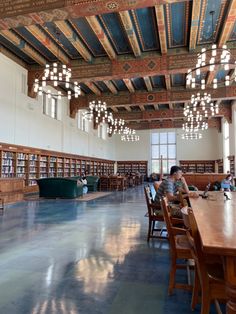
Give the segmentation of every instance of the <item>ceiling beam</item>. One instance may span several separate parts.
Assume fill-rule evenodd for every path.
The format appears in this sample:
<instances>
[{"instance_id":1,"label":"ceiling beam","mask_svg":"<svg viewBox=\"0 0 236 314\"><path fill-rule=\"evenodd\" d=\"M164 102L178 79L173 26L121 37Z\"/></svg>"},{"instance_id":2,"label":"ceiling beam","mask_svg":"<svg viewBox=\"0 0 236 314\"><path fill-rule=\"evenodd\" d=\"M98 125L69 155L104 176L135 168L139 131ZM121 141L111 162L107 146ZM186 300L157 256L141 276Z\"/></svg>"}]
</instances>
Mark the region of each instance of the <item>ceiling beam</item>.
<instances>
[{"instance_id":1,"label":"ceiling beam","mask_svg":"<svg viewBox=\"0 0 236 314\"><path fill-rule=\"evenodd\" d=\"M103 81L103 82L111 92L113 94L118 94L118 92L116 88L112 82L110 81Z\"/></svg>"},{"instance_id":2,"label":"ceiling beam","mask_svg":"<svg viewBox=\"0 0 236 314\"><path fill-rule=\"evenodd\" d=\"M94 94L100 96L101 95L101 91L99 89L94 83L90 82L86 82L85 84L90 90L94 92Z\"/></svg>"},{"instance_id":3,"label":"ceiling beam","mask_svg":"<svg viewBox=\"0 0 236 314\"><path fill-rule=\"evenodd\" d=\"M200 22L201 1L202 0L193 0L192 3L192 10L191 25L190 32L189 47L190 52L196 48L198 31Z\"/></svg>"},{"instance_id":4,"label":"ceiling beam","mask_svg":"<svg viewBox=\"0 0 236 314\"><path fill-rule=\"evenodd\" d=\"M134 93L135 91L134 87L133 86L132 81L129 79L123 79L124 82L130 93Z\"/></svg>"},{"instance_id":5,"label":"ceiling beam","mask_svg":"<svg viewBox=\"0 0 236 314\"><path fill-rule=\"evenodd\" d=\"M2 30L4 31L0 31L0 34L8 40L13 44L15 45L21 50L28 56L39 64L41 65L45 65L47 62L48 61L44 58L34 49L26 42L10 30Z\"/></svg>"},{"instance_id":6,"label":"ceiling beam","mask_svg":"<svg viewBox=\"0 0 236 314\"><path fill-rule=\"evenodd\" d=\"M69 63L69 59L66 54L62 52L60 48L58 48L58 45L54 44L50 37L45 34L39 27L35 25L31 25L26 27L29 32L41 42L41 44L43 44L56 58L62 62L62 63L67 64Z\"/></svg>"},{"instance_id":7,"label":"ceiling beam","mask_svg":"<svg viewBox=\"0 0 236 314\"><path fill-rule=\"evenodd\" d=\"M180 119L184 119L183 110L184 109L162 109L164 110L160 110L154 111L156 110L150 111L135 111L127 113L128 112L120 112L114 115L115 118L119 117L120 118L125 120L126 121L149 120L149 121L156 120L168 120L173 119L171 120ZM230 121L231 119L231 106L229 105L220 105L219 108L219 115L218 113L216 117L230 117ZM210 118L209 121L211 120Z\"/></svg>"},{"instance_id":8,"label":"ceiling beam","mask_svg":"<svg viewBox=\"0 0 236 314\"><path fill-rule=\"evenodd\" d=\"M131 128L137 130L135 131L141 130L152 129L171 128L182 128L183 120L163 120L161 121L152 121L132 122L126 122L126 125ZM209 128L216 128L219 132L221 128L221 118L216 118L208 120L208 124Z\"/></svg>"},{"instance_id":9,"label":"ceiling beam","mask_svg":"<svg viewBox=\"0 0 236 314\"><path fill-rule=\"evenodd\" d=\"M129 78L161 75L172 74L187 73L189 68L192 68L196 65L197 53L191 54L184 52L175 55L169 54L171 55L143 54L140 58L130 57L118 57L117 60L104 60L104 58L99 58L98 60L94 60L92 64L87 63L78 60L70 62L70 66L72 70L73 79L84 82L89 81L101 81L105 80ZM30 66L29 71L34 77L36 73L42 73L45 68L38 66ZM236 58L236 48L231 48L230 50L232 55Z\"/></svg>"},{"instance_id":10,"label":"ceiling beam","mask_svg":"<svg viewBox=\"0 0 236 314\"><path fill-rule=\"evenodd\" d=\"M229 38L231 34L235 23L236 17L236 0L230 0L227 13L225 18L223 22L223 26L221 31L218 43L218 46L221 47L225 44ZM215 77L217 72L217 70L215 70L211 72L208 72L206 83L206 85L210 85Z\"/></svg>"},{"instance_id":11,"label":"ceiling beam","mask_svg":"<svg viewBox=\"0 0 236 314\"><path fill-rule=\"evenodd\" d=\"M10 51L4 47L2 46L0 46L0 53L2 53L2 54L10 59L19 65L26 69L28 69L28 67L26 63L27 62L25 62Z\"/></svg>"},{"instance_id":12,"label":"ceiling beam","mask_svg":"<svg viewBox=\"0 0 236 314\"><path fill-rule=\"evenodd\" d=\"M121 106L127 106L153 104L180 103L186 102L190 100L193 93L193 90L179 89L168 91L154 91L150 93L148 92L138 92L130 94L129 92L123 92L118 95L103 94L103 95L98 97L93 95L81 96L76 100L72 99L70 103L71 103L71 112L81 109L87 108L87 104L92 100L98 100L105 101L108 107ZM236 98L236 90L235 86L230 86L226 88L225 87L214 89L208 89L203 92L210 93L213 100L223 99L227 99L227 100ZM199 90L194 90L195 93L202 92ZM162 111L165 112L165 110Z\"/></svg>"},{"instance_id":13,"label":"ceiling beam","mask_svg":"<svg viewBox=\"0 0 236 314\"><path fill-rule=\"evenodd\" d=\"M136 34L133 26L131 18L128 11L123 11L118 13L121 19L123 25L131 47L135 56L138 57L141 55L141 52Z\"/></svg>"},{"instance_id":14,"label":"ceiling beam","mask_svg":"<svg viewBox=\"0 0 236 314\"><path fill-rule=\"evenodd\" d=\"M91 17L86 17L86 19L88 22L90 26L96 35L101 44L109 57L112 60L116 59L116 54L107 36L103 30L96 16L89 16Z\"/></svg>"},{"instance_id":15,"label":"ceiling beam","mask_svg":"<svg viewBox=\"0 0 236 314\"><path fill-rule=\"evenodd\" d=\"M168 75L165 75L165 79L166 89L169 90L171 89L171 80L170 75L166 74Z\"/></svg>"},{"instance_id":16,"label":"ceiling beam","mask_svg":"<svg viewBox=\"0 0 236 314\"><path fill-rule=\"evenodd\" d=\"M156 5L155 8L156 17L158 29L160 44L161 48L161 52L162 54L166 54L167 52L167 44L166 29L165 24L164 9L163 5Z\"/></svg>"},{"instance_id":17,"label":"ceiling beam","mask_svg":"<svg viewBox=\"0 0 236 314\"><path fill-rule=\"evenodd\" d=\"M148 76L144 76L146 77L143 77L147 90L147 91L151 92L153 89L150 78Z\"/></svg>"},{"instance_id":18,"label":"ceiling beam","mask_svg":"<svg viewBox=\"0 0 236 314\"><path fill-rule=\"evenodd\" d=\"M86 1L82 0L70 1L45 1L21 0L20 5L16 6L13 1L1 1L0 14L0 29L9 29L13 27L26 26L35 24L68 19L77 18L96 14L96 15L127 10L147 7L151 7L155 5L182 2L191 0L141 0L137 1L129 0L116 2L112 2L105 0L100 0L98 4L91 0Z\"/></svg>"},{"instance_id":19,"label":"ceiling beam","mask_svg":"<svg viewBox=\"0 0 236 314\"><path fill-rule=\"evenodd\" d=\"M228 10L226 16L223 21L223 27L221 31L218 43L219 47L222 47L228 40L232 32L233 28L235 24L236 18L236 0L230 0L230 2L228 6Z\"/></svg>"},{"instance_id":20,"label":"ceiling beam","mask_svg":"<svg viewBox=\"0 0 236 314\"><path fill-rule=\"evenodd\" d=\"M159 110L159 108L158 104L154 104L154 108L155 110Z\"/></svg>"},{"instance_id":21,"label":"ceiling beam","mask_svg":"<svg viewBox=\"0 0 236 314\"><path fill-rule=\"evenodd\" d=\"M131 112L131 108L128 106L124 106L127 111L130 112Z\"/></svg>"},{"instance_id":22,"label":"ceiling beam","mask_svg":"<svg viewBox=\"0 0 236 314\"><path fill-rule=\"evenodd\" d=\"M76 32L72 30L70 26L64 21L56 21L55 23L58 28L70 42L79 53L84 59L86 61L91 62L92 60L92 56L88 49L87 48L79 38L76 33Z\"/></svg>"}]
</instances>

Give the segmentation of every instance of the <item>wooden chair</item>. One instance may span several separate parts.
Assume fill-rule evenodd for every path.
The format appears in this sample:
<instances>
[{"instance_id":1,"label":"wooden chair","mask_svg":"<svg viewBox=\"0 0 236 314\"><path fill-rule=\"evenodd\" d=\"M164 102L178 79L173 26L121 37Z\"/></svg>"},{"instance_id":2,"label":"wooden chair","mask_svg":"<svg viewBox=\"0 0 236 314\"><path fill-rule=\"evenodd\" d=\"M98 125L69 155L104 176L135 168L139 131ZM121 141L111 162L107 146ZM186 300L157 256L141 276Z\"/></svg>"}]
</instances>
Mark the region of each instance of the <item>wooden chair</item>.
<instances>
[{"instance_id":1,"label":"wooden chair","mask_svg":"<svg viewBox=\"0 0 236 314\"><path fill-rule=\"evenodd\" d=\"M110 175L109 178L109 186L110 190L118 190L119 185L118 184L118 177L115 175Z\"/></svg>"},{"instance_id":2,"label":"wooden chair","mask_svg":"<svg viewBox=\"0 0 236 314\"><path fill-rule=\"evenodd\" d=\"M218 256L210 255L206 255L202 250L201 240L194 215L192 209L188 208L188 216L191 233L189 231L187 234L191 247L192 256L194 259L196 265L197 271L195 274L195 280L196 292L192 299L191 306L193 310L198 302L198 295L201 290L201 314L210 314L210 305L213 300L215 303L217 313L222 313L219 304L217 300L226 301L226 284L224 278L224 274L222 262Z\"/></svg>"},{"instance_id":3,"label":"wooden chair","mask_svg":"<svg viewBox=\"0 0 236 314\"><path fill-rule=\"evenodd\" d=\"M105 175L104 175L100 177L100 182L99 180L100 184L100 191L102 190L104 191L105 189L105 191L109 190L109 177Z\"/></svg>"},{"instance_id":4,"label":"wooden chair","mask_svg":"<svg viewBox=\"0 0 236 314\"><path fill-rule=\"evenodd\" d=\"M174 225L182 224L183 220L178 218L173 218L170 212L166 196L161 201L163 213L166 224L167 231L169 236L170 249L171 257L171 268L170 273L168 293L172 294L174 288L176 288L188 290L192 290L192 285L190 285L190 281L188 278L188 284L176 283L175 279L176 271L177 269L181 269L186 268L189 276L189 268L190 268L188 260L192 260L191 248L186 233L186 229L180 228ZM183 264L177 264L178 259L187 260L187 263Z\"/></svg>"},{"instance_id":5,"label":"wooden chair","mask_svg":"<svg viewBox=\"0 0 236 314\"><path fill-rule=\"evenodd\" d=\"M147 215L149 220L148 232L147 236L147 240L149 243L150 238L158 238L160 239L167 238L167 236L164 236L163 233L166 232L166 228L157 228L156 225L157 222L164 222L164 218L162 213L161 211L161 207L153 203L152 200L151 191L149 186L145 186L144 189L145 197L148 211ZM157 234L153 234L156 233L157 231Z\"/></svg>"}]
</instances>

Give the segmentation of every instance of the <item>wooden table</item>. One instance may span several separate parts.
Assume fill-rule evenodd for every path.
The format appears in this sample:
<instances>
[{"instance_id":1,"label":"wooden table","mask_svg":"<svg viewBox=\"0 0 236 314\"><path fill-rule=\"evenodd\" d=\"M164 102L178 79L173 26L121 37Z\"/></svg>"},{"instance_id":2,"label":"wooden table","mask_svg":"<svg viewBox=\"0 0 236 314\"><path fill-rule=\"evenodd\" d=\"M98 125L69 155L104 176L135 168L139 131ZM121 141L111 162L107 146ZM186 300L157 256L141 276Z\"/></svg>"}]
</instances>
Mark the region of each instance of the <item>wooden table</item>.
<instances>
[{"instance_id":1,"label":"wooden table","mask_svg":"<svg viewBox=\"0 0 236 314\"><path fill-rule=\"evenodd\" d=\"M191 203L201 238L203 251L209 254L215 254L223 256L225 271L225 277L227 284L226 292L228 297L227 308L227 313L229 314L236 313L236 192L226 192L231 199L226 201L223 192L209 192L209 199L202 199L201 197L197 199L191 199Z\"/></svg>"}]
</instances>

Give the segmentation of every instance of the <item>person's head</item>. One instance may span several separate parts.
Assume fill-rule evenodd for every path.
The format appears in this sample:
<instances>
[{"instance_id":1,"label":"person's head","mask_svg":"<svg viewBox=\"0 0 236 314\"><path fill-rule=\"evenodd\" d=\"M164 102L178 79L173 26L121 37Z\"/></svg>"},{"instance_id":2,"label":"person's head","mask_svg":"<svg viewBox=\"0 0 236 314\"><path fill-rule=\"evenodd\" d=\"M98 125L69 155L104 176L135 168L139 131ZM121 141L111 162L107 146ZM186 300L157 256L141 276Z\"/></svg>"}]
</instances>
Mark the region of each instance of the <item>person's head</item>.
<instances>
[{"instance_id":1,"label":"person's head","mask_svg":"<svg viewBox=\"0 0 236 314\"><path fill-rule=\"evenodd\" d=\"M232 180L232 175L230 173L228 176L227 174L226 180Z\"/></svg>"},{"instance_id":2,"label":"person's head","mask_svg":"<svg viewBox=\"0 0 236 314\"><path fill-rule=\"evenodd\" d=\"M178 166L172 166L170 170L170 176L176 180L179 180L182 176L182 169Z\"/></svg>"}]
</instances>

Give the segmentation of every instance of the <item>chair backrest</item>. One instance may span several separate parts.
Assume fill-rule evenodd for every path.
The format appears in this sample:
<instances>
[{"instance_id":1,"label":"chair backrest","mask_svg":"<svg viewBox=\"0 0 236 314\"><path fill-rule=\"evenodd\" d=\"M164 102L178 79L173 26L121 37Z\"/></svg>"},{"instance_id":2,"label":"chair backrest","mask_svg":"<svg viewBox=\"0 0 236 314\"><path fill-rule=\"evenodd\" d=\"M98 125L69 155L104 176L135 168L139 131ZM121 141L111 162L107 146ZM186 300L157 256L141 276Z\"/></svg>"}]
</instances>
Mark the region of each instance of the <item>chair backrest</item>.
<instances>
[{"instance_id":1,"label":"chair backrest","mask_svg":"<svg viewBox=\"0 0 236 314\"><path fill-rule=\"evenodd\" d=\"M148 210L149 217L152 218L150 217L154 216L154 209L152 205L153 203L152 204L151 190L149 186L144 186L144 190L146 202Z\"/></svg>"},{"instance_id":2,"label":"chair backrest","mask_svg":"<svg viewBox=\"0 0 236 314\"><path fill-rule=\"evenodd\" d=\"M173 229L174 227L171 220L171 215L167 199L168 198L164 197L161 200L161 205L164 217L165 222L166 224L166 228L168 233L170 246L172 254L173 252L174 254L176 250L175 239Z\"/></svg>"},{"instance_id":3,"label":"chair backrest","mask_svg":"<svg viewBox=\"0 0 236 314\"><path fill-rule=\"evenodd\" d=\"M190 229L191 233L188 232L187 235L192 248L191 249L193 257L197 266L198 273L201 284L201 285L205 285L208 277L208 273L207 272L205 256L202 249L201 239L200 236L196 221L193 212L192 208L188 208L188 216Z\"/></svg>"}]
</instances>

